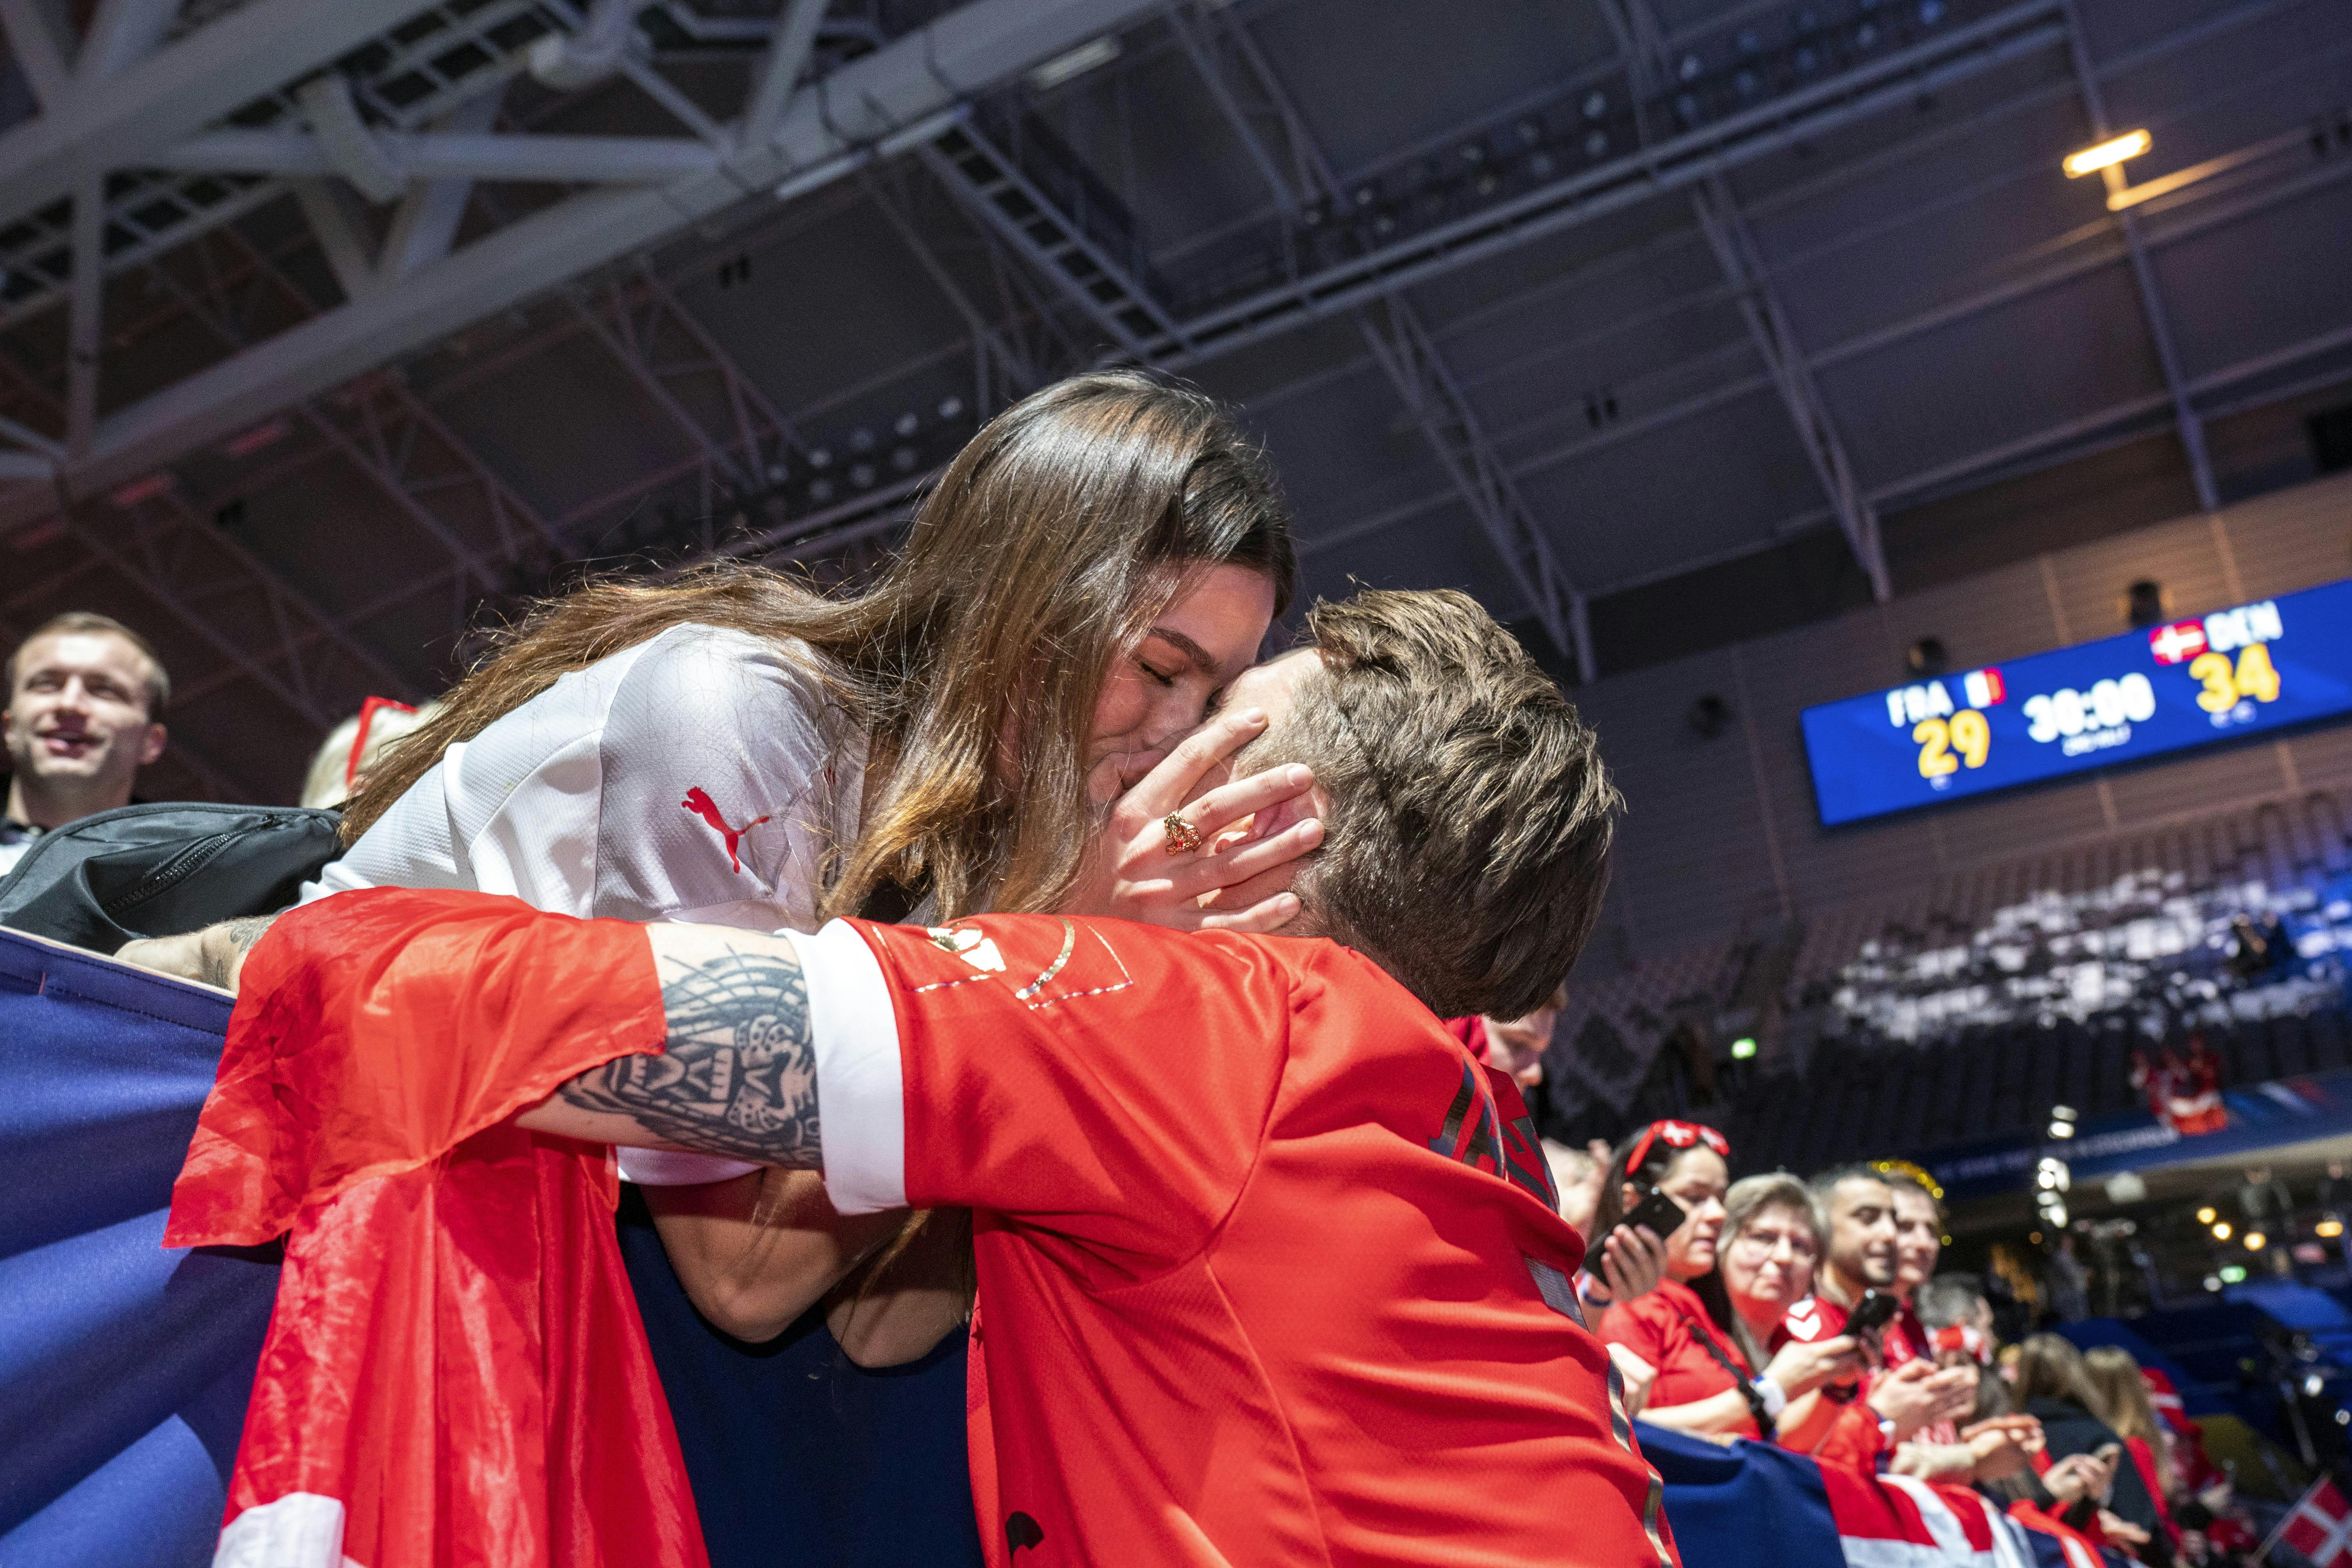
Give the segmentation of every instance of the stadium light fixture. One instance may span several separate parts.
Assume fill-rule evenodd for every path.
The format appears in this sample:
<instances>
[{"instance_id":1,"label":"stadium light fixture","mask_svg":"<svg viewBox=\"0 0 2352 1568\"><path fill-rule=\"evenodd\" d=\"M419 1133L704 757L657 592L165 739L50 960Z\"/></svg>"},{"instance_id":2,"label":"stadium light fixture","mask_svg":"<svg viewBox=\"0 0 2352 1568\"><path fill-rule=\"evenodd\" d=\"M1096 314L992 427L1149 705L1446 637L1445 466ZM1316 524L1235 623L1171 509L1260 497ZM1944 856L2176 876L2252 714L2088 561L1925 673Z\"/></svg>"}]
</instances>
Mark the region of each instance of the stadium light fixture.
<instances>
[{"instance_id":1,"label":"stadium light fixture","mask_svg":"<svg viewBox=\"0 0 2352 1568\"><path fill-rule=\"evenodd\" d=\"M2231 1234L2231 1226L2227 1222L2216 1222L2211 1226L2211 1233L2216 1239L2225 1241L2229 1239Z\"/></svg>"},{"instance_id":2,"label":"stadium light fixture","mask_svg":"<svg viewBox=\"0 0 2352 1568\"><path fill-rule=\"evenodd\" d=\"M2147 153L2152 145L2152 138L2146 130L2135 130L2068 155L2062 165L2068 177L2076 178L2115 166Z\"/></svg>"},{"instance_id":3,"label":"stadium light fixture","mask_svg":"<svg viewBox=\"0 0 2352 1568\"><path fill-rule=\"evenodd\" d=\"M2067 1140L2072 1138L2075 1131L2074 1126L2070 1122L2053 1121L2047 1130L2048 1137L2056 1140Z\"/></svg>"},{"instance_id":4,"label":"stadium light fixture","mask_svg":"<svg viewBox=\"0 0 2352 1568\"><path fill-rule=\"evenodd\" d=\"M1120 40L1116 36L1105 35L1076 47L1033 68L1028 74L1028 83L1034 90L1045 91L1118 58L1122 51Z\"/></svg>"},{"instance_id":5,"label":"stadium light fixture","mask_svg":"<svg viewBox=\"0 0 2352 1568\"><path fill-rule=\"evenodd\" d=\"M2258 1231L2253 1231L2246 1234L2242 1239L2244 1247L2250 1251L2261 1251L2267 1243L2267 1238L2264 1233Z\"/></svg>"},{"instance_id":6,"label":"stadium light fixture","mask_svg":"<svg viewBox=\"0 0 2352 1568\"><path fill-rule=\"evenodd\" d=\"M2199 1208L2196 1212L2196 1218L2200 1224L2210 1225L2214 1222L2217 1216L2216 1210L2210 1205Z\"/></svg>"}]
</instances>

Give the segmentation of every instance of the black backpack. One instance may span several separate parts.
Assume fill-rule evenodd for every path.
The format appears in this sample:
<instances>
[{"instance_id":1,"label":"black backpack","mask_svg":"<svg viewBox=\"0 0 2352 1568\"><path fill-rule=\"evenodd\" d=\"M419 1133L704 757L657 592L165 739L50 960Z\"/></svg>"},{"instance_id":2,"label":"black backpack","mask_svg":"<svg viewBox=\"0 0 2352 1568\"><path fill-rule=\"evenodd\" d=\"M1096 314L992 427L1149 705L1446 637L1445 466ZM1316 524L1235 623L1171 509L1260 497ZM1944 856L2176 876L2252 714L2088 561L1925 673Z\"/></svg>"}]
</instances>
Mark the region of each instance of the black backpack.
<instances>
[{"instance_id":1,"label":"black backpack","mask_svg":"<svg viewBox=\"0 0 2352 1568\"><path fill-rule=\"evenodd\" d=\"M139 804L90 816L41 835L0 883L0 924L110 955L133 939L185 933L233 917L273 912L294 903L303 884L341 854L337 813L322 810L196 803Z\"/></svg>"}]
</instances>

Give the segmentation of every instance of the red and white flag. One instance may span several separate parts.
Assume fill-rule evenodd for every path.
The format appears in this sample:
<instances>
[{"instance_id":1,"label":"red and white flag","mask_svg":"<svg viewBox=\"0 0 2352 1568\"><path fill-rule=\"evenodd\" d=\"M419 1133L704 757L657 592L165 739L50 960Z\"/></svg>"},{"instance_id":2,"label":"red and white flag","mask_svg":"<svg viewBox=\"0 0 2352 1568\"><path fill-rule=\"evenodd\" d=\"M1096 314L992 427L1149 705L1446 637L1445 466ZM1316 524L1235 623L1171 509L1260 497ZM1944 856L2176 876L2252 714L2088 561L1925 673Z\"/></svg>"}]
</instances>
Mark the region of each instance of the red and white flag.
<instances>
[{"instance_id":1,"label":"red and white flag","mask_svg":"<svg viewBox=\"0 0 2352 1568\"><path fill-rule=\"evenodd\" d=\"M2333 1568L2352 1559L2352 1503L2348 1503L2332 1480L2324 1479L2305 1494L2280 1530L2277 1537L2298 1551L2316 1568Z\"/></svg>"},{"instance_id":2,"label":"red and white flag","mask_svg":"<svg viewBox=\"0 0 2352 1568\"><path fill-rule=\"evenodd\" d=\"M640 929L611 921L548 922L544 939L486 969L480 955L513 921L545 919L515 900L372 891L341 895L290 912L252 953L219 1072L176 1185L165 1246L252 1245L287 1237L286 1260L230 1486L215 1568L399 1568L497 1563L502 1568L707 1567L707 1558L673 1426L619 1255L612 1216L618 1184L611 1148L522 1131L510 1118L568 1079L620 1055L658 1053L666 1039L658 985ZM375 960L403 944L409 961L394 968Z\"/></svg>"}]
</instances>

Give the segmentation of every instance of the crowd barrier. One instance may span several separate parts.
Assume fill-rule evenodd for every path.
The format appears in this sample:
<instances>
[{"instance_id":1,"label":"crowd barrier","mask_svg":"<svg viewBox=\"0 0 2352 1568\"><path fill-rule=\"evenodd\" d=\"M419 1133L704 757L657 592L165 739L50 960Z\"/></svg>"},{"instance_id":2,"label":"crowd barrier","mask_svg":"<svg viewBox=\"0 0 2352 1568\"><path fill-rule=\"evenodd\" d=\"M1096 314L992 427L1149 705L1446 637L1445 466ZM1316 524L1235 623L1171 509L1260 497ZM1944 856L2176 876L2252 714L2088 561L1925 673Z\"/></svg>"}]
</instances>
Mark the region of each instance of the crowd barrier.
<instances>
[{"instance_id":1,"label":"crowd barrier","mask_svg":"<svg viewBox=\"0 0 2352 1568\"><path fill-rule=\"evenodd\" d=\"M226 996L12 931L0 931L0 1405L9 1462L0 1468L0 1568L175 1568L209 1563L258 1351L274 1299L278 1269L266 1253L165 1251L160 1244L170 1191L216 1068L230 1005Z\"/></svg>"}]
</instances>

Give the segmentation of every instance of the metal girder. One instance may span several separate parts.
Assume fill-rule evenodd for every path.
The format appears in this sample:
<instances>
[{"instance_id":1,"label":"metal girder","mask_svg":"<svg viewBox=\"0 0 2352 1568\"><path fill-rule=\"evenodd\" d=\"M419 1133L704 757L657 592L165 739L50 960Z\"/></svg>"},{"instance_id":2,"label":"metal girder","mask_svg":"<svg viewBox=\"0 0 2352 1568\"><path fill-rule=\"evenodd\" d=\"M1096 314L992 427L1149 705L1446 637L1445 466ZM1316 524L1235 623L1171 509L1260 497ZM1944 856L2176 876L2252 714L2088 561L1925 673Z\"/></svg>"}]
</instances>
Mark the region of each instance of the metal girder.
<instances>
[{"instance_id":1,"label":"metal girder","mask_svg":"<svg viewBox=\"0 0 2352 1568\"><path fill-rule=\"evenodd\" d=\"M1391 382L1556 650L1576 659L1580 679L1590 682L1598 673L1585 600L1557 559L1545 524L1528 506L1420 315L1402 291L1358 311L1358 327L1373 358ZM1213 10L1195 24L1171 4L1169 23L1286 212L1298 212L1307 202L1338 199L1339 183L1326 155L1240 18ZM1244 85L1285 144L1284 156L1267 146L1241 100ZM1234 82L1221 55L1239 68L1244 82Z\"/></svg>"},{"instance_id":2,"label":"metal girder","mask_svg":"<svg viewBox=\"0 0 2352 1568\"><path fill-rule=\"evenodd\" d=\"M2220 500L2202 424L2190 401L2174 334L2134 210L2116 212L2113 220L2123 235L2129 258L2136 290L2173 407L2175 422L2202 510L2210 512L2219 509ZM2067 43L2095 142L2105 141L2112 133L2096 70L2092 60L2077 0L2062 0L2067 25Z\"/></svg>"},{"instance_id":3,"label":"metal girder","mask_svg":"<svg viewBox=\"0 0 2352 1568\"><path fill-rule=\"evenodd\" d=\"M86 30L74 67L74 88L77 92L89 90L149 55L163 44L180 9L180 0L101 0Z\"/></svg>"},{"instance_id":4,"label":"metal girder","mask_svg":"<svg viewBox=\"0 0 2352 1568\"><path fill-rule=\"evenodd\" d=\"M1076 369L1086 362L1082 346L1060 327L1045 300L1028 298L1024 284L1030 273L1008 264L1003 247L992 226L974 222L971 230L982 248L1007 310L1004 321L991 321L958 280L909 209L905 190L894 195L880 178L870 174L861 176L871 199L963 321L971 337L976 405L980 419L1044 384L1053 374ZM1022 338L1025 323L1034 323L1028 342ZM957 210L970 213L950 190Z\"/></svg>"},{"instance_id":5,"label":"metal girder","mask_svg":"<svg viewBox=\"0 0 2352 1568\"><path fill-rule=\"evenodd\" d=\"M1768 265L1726 177L1718 171L1691 189L1690 199L1698 225L1738 303L1749 334L1876 602L1885 603L1893 595L1876 512L1861 491L1838 427L1808 363L1805 350L1771 283ZM1650 0L1599 0L1601 10L1615 34L1639 104L1652 98L1668 71L1667 44ZM1636 108L1636 133L1644 145L1652 139L1646 113Z\"/></svg>"},{"instance_id":6,"label":"metal girder","mask_svg":"<svg viewBox=\"0 0 2352 1568\"><path fill-rule=\"evenodd\" d=\"M772 137L794 91L797 80L810 56L830 0L786 0L775 25L770 46L747 103L743 120L742 139L755 145Z\"/></svg>"},{"instance_id":7,"label":"metal girder","mask_svg":"<svg viewBox=\"0 0 2352 1568\"><path fill-rule=\"evenodd\" d=\"M60 105L72 88L71 74L66 63L66 46L72 41L60 36L63 18L43 0L0 0L0 26L5 28L10 50L24 75L36 100L44 112Z\"/></svg>"},{"instance_id":8,"label":"metal girder","mask_svg":"<svg viewBox=\"0 0 2352 1568\"><path fill-rule=\"evenodd\" d=\"M644 188L614 187L571 197L429 265L370 298L347 302L100 419L89 457L61 468L59 482L72 495L103 490L149 472L183 454L558 283L657 242L748 195L788 180L831 179L852 173L875 147L928 124L961 100L1147 13L1155 0L976 0L839 68L791 101L768 141L735 148L715 169ZM274 12L284 0L259 0L125 73L125 83L257 13ZM54 503L11 496L0 500L0 530L47 514ZM148 145L169 144L198 128L184 122ZM343 7L321 0L300 0L300 6L341 16ZM6 192L7 137L0 137L0 194ZM316 37L323 25L314 19L302 31Z\"/></svg>"},{"instance_id":9,"label":"metal girder","mask_svg":"<svg viewBox=\"0 0 2352 1568\"><path fill-rule=\"evenodd\" d=\"M344 692L354 704L372 681L383 683L391 695L413 696L414 685L283 580L168 484L110 510L105 521L83 510L66 510L58 526L92 562L102 563L162 607L219 656L226 677L250 679L304 718L325 729L345 715L320 693ZM0 365L19 399L54 416L47 395L5 355ZM55 578L12 596L5 608L38 604L66 584ZM218 678L183 682L178 694L183 704L223 683ZM46 439L16 420L0 419L0 431L37 445Z\"/></svg>"},{"instance_id":10,"label":"metal girder","mask_svg":"<svg viewBox=\"0 0 2352 1568\"><path fill-rule=\"evenodd\" d=\"M413 521L437 538L485 592L502 592L508 579L503 568L543 552L564 552L565 539L413 394L398 374L387 373L359 383L336 398L300 405L304 420L341 452Z\"/></svg>"},{"instance_id":11,"label":"metal girder","mask_svg":"<svg viewBox=\"0 0 2352 1568\"><path fill-rule=\"evenodd\" d=\"M1139 358L1147 355L1146 343L1163 337L1184 341L1181 323L1155 295L1131 218L1098 191L1066 154L1037 161L1024 158L1024 142L1034 143L1046 134L1041 127L967 116L919 151L921 159L973 216L1048 279L1120 349Z\"/></svg>"},{"instance_id":12,"label":"metal girder","mask_svg":"<svg viewBox=\"0 0 2352 1568\"><path fill-rule=\"evenodd\" d=\"M1600 674L1591 642L1587 604L1557 563L1542 524L1527 505L1509 470L1496 455L1418 316L1397 299L1365 310L1357 318L1365 342L1401 395L1475 520L1486 533L1557 649L1576 658L1580 680L1591 681Z\"/></svg>"},{"instance_id":13,"label":"metal girder","mask_svg":"<svg viewBox=\"0 0 2352 1568\"><path fill-rule=\"evenodd\" d=\"M1185 341L1145 345L1162 363L1192 364L1329 317L1670 192L1677 191L1844 125L2063 43L2060 0L2023 0L2018 5L1638 151L1490 203L1464 216L1359 251L1185 318Z\"/></svg>"},{"instance_id":14,"label":"metal girder","mask_svg":"<svg viewBox=\"0 0 2352 1568\"><path fill-rule=\"evenodd\" d=\"M723 491L745 496L764 487L772 470L805 447L796 432L650 268L645 267L634 278L569 295L567 302L579 320L703 455L703 510L710 512Z\"/></svg>"},{"instance_id":15,"label":"metal girder","mask_svg":"<svg viewBox=\"0 0 2352 1568\"><path fill-rule=\"evenodd\" d=\"M98 82L79 81L59 105L0 136L0 216L13 216L68 195L89 173L135 167L198 129L365 43L433 5L433 0L255 0Z\"/></svg>"},{"instance_id":16,"label":"metal girder","mask_svg":"<svg viewBox=\"0 0 2352 1568\"><path fill-rule=\"evenodd\" d=\"M152 166L181 171L206 171L280 176L339 174L378 203L401 195L410 180L446 178L577 184L654 184L716 170L720 153L698 138L670 137L481 133L452 131L370 132L362 125L357 134L327 135L296 131L216 130L198 135L156 155ZM335 102L338 95L331 89L316 94L322 106Z\"/></svg>"}]
</instances>

